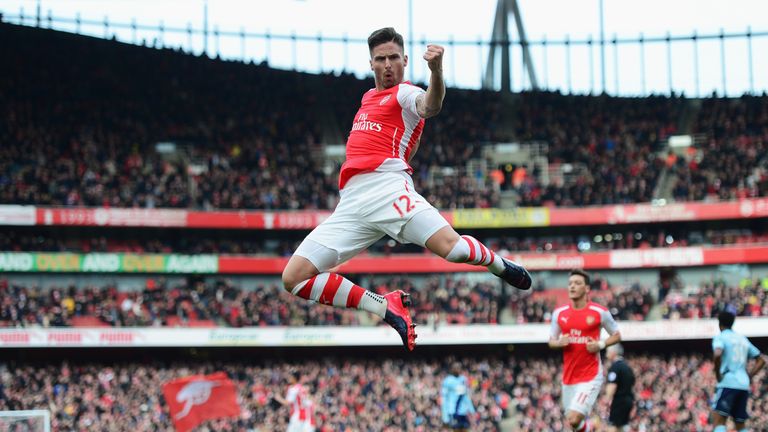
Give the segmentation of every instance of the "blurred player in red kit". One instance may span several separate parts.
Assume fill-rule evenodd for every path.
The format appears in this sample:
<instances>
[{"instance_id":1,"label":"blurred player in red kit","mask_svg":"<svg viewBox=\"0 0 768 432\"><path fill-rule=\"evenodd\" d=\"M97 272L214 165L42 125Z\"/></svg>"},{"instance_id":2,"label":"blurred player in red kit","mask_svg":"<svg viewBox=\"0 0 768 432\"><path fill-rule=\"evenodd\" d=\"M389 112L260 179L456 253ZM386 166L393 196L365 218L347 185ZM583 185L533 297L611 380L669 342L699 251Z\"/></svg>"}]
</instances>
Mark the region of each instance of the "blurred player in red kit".
<instances>
[{"instance_id":1,"label":"blurred player in red kit","mask_svg":"<svg viewBox=\"0 0 768 432\"><path fill-rule=\"evenodd\" d=\"M564 362L562 398L566 421L575 432L587 432L591 430L588 417L599 394L604 380L600 351L621 341L621 337L617 324L608 310L601 305L588 301L587 295L590 288L590 277L586 272L579 270L572 270L568 280L568 293L570 304L556 309L552 315L549 345L551 349L562 349ZM599 339L603 327L610 336L604 340Z\"/></svg>"},{"instance_id":2,"label":"blurred player in red kit","mask_svg":"<svg viewBox=\"0 0 768 432\"><path fill-rule=\"evenodd\" d=\"M284 398L279 395L275 395L274 399L282 404L290 407L290 418L287 432L314 432L316 427L314 408L314 404L310 397L307 389L303 382L303 378L300 372L295 371L290 374L290 385Z\"/></svg>"}]
</instances>

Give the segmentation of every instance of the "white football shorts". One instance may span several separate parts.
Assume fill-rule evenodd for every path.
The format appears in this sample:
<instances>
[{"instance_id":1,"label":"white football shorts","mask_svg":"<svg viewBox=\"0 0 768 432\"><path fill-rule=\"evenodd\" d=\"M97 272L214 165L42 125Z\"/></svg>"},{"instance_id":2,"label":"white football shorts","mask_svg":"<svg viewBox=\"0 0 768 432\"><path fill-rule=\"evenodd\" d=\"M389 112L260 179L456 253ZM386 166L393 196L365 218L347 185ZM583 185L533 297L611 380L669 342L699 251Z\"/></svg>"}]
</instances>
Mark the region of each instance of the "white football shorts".
<instances>
[{"instance_id":1,"label":"white football shorts","mask_svg":"<svg viewBox=\"0 0 768 432\"><path fill-rule=\"evenodd\" d=\"M289 423L287 430L287 432L315 432L315 428L310 421L303 421L296 419L292 418Z\"/></svg>"},{"instance_id":2,"label":"white football shorts","mask_svg":"<svg viewBox=\"0 0 768 432\"><path fill-rule=\"evenodd\" d=\"M414 190L412 177L403 171L394 172L374 172L354 175L340 192L340 201L332 215L313 230L296 250L295 254L307 258L322 272L347 261L387 234L400 243L413 243L423 247L428 239L439 230L449 224L427 200Z\"/></svg>"},{"instance_id":3,"label":"white football shorts","mask_svg":"<svg viewBox=\"0 0 768 432\"><path fill-rule=\"evenodd\" d=\"M570 410L578 412L588 417L600 393L604 379L601 372L593 380L571 385L567 385L563 384L562 389L562 403L566 412Z\"/></svg>"}]
</instances>

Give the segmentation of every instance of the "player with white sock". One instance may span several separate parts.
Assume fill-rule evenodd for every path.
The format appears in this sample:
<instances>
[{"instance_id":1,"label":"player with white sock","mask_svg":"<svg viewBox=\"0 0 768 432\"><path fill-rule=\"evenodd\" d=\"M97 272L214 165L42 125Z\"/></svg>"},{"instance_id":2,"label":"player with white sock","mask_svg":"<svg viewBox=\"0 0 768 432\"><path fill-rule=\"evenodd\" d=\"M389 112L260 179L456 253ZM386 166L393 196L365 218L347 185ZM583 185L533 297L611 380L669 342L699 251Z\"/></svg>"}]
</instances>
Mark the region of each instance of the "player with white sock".
<instances>
[{"instance_id":1,"label":"player with white sock","mask_svg":"<svg viewBox=\"0 0 768 432\"><path fill-rule=\"evenodd\" d=\"M588 417L600 392L604 379L600 351L621 341L621 335L617 325L610 312L603 306L589 301L587 296L590 288L590 279L588 274L581 270L572 270L568 280L568 293L570 304L556 309L552 314L549 347L563 351L564 368L563 372L562 403L565 410L565 419L574 432L588 432L592 430ZM600 339L601 329L605 329L610 336L604 340Z\"/></svg>"}]
</instances>

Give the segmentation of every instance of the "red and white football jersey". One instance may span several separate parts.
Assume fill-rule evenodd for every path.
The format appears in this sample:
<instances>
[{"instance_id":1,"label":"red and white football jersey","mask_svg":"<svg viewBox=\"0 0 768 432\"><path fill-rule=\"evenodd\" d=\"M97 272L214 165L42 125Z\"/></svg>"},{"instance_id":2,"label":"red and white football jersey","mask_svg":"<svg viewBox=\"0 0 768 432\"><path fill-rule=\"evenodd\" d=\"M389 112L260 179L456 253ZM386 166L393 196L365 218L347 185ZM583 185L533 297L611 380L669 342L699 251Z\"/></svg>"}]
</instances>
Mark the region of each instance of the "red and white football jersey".
<instances>
[{"instance_id":1,"label":"red and white football jersey","mask_svg":"<svg viewBox=\"0 0 768 432\"><path fill-rule=\"evenodd\" d=\"M416 97L426 92L408 81L378 92L375 88L365 93L361 101L361 106L355 116L346 146L346 159L340 171L339 188L343 189L348 180L356 174L377 171L405 171L412 174L412 169L407 162L414 147L419 141L425 122L418 114L416 108Z\"/></svg>"},{"instance_id":2,"label":"red and white football jersey","mask_svg":"<svg viewBox=\"0 0 768 432\"><path fill-rule=\"evenodd\" d=\"M600 341L601 328L605 328L609 335L615 334L618 330L618 326L609 311L603 306L589 301L583 309L575 309L570 305L563 306L553 311L550 336L557 339L562 335L568 335L570 340L569 345L563 348L564 367L563 374L563 383L568 385L591 381L599 374L603 374L600 353L591 353L587 351L586 344L591 341Z\"/></svg>"},{"instance_id":3,"label":"red and white football jersey","mask_svg":"<svg viewBox=\"0 0 768 432\"><path fill-rule=\"evenodd\" d=\"M302 385L297 383L289 387L287 394L285 398L291 405L290 416L291 414L291 422L300 422L315 425L314 412L314 405L308 395L306 388Z\"/></svg>"}]
</instances>

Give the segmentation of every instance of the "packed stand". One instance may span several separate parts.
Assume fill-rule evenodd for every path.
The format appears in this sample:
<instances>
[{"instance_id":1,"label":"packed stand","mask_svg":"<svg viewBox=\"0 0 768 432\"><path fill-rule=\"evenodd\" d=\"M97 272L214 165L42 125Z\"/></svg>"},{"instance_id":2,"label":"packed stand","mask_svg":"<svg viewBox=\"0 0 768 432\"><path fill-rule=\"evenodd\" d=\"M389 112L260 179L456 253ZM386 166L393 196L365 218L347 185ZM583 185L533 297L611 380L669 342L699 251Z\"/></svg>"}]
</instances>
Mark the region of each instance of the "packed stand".
<instances>
[{"instance_id":1,"label":"packed stand","mask_svg":"<svg viewBox=\"0 0 768 432\"><path fill-rule=\"evenodd\" d=\"M440 393L441 380L447 375L449 365L446 361L360 360L307 360L297 364L272 361L251 361L247 363L190 363L52 364L38 366L27 363L6 365L0 373L0 410L43 408L52 410L52 430L148 431L152 430L173 431L168 409L161 392L160 384L183 376L224 371L236 382L242 413L238 419L214 420L205 425L212 430L223 432L245 431L260 432L286 430L290 415L288 407L283 407L273 399L276 395L285 396L293 370L301 371L315 409L318 432L385 432L403 431L422 432L438 430L441 426ZM472 400L478 413L473 419L473 431L496 432L504 415L501 401L505 398L498 381L503 365L498 359L478 360L463 360L464 370L469 379Z\"/></svg>"},{"instance_id":2,"label":"packed stand","mask_svg":"<svg viewBox=\"0 0 768 432\"><path fill-rule=\"evenodd\" d=\"M372 84L350 76L314 75L274 70L263 64L257 66L200 58L168 50L156 50L96 39L0 24L0 32L19 43L5 45L3 54L16 60L0 72L0 111L4 113L0 141L0 161L0 203L127 207L165 207L215 209L330 209L337 203L337 168L326 173L320 138L334 125L323 125L318 118L337 123L345 135L355 113L346 111L343 118L327 117L333 106L356 107L363 92ZM500 97L482 92L456 91L449 97L450 107L439 119L428 122L427 136L435 145L425 145L415 165L422 165L415 177L424 195L443 208L497 206L497 198L483 182L462 174L447 178L439 187L425 187L424 180L432 164L455 166L480 148L475 143L493 137L490 122L497 121ZM156 150L155 143L176 142L176 152L163 153ZM447 128L448 122L462 122L463 128ZM466 106L484 107L480 111L462 109ZM299 100L302 110L294 109Z\"/></svg>"},{"instance_id":3,"label":"packed stand","mask_svg":"<svg viewBox=\"0 0 768 432\"><path fill-rule=\"evenodd\" d=\"M768 196L768 117L768 96L762 96L746 96L736 99L704 99L694 127L694 133L705 135L705 142L683 157L673 159L673 170L677 177L673 192L674 198L678 200L731 200L739 198Z\"/></svg>"},{"instance_id":4,"label":"packed stand","mask_svg":"<svg viewBox=\"0 0 768 432\"><path fill-rule=\"evenodd\" d=\"M541 141L548 144L548 161L551 168L569 164L574 167L571 178L555 178L550 185L541 185L534 176L528 176L514 187L520 197L519 205L526 206L552 205L565 206L578 206L644 202L649 202L665 160L656 156L661 142L676 131L676 125L683 103L683 99L658 96L639 98L618 98L607 96L565 96L557 92L525 92L520 94L516 122L516 138L521 141ZM583 172L576 169L581 165Z\"/></svg>"},{"instance_id":5,"label":"packed stand","mask_svg":"<svg viewBox=\"0 0 768 432\"><path fill-rule=\"evenodd\" d=\"M230 327L304 325L360 325L359 314L354 311L314 305L283 293L283 289L275 285L262 285L252 289L245 289L228 280L219 280L214 282L192 281L185 283L171 284L162 279L148 279L144 290L128 291L119 291L116 286L52 287L43 289L35 286L27 286L0 278L0 325L16 327L67 327L79 323L123 327L150 326L226 326Z\"/></svg>"},{"instance_id":6,"label":"packed stand","mask_svg":"<svg viewBox=\"0 0 768 432\"><path fill-rule=\"evenodd\" d=\"M597 276L592 281L589 295L589 299L608 308L615 319L620 320L642 321L647 319L655 303L654 297L648 287L637 283L626 285L612 285L604 278ZM507 305L516 323L550 323L553 310L569 303L567 289L549 289L547 290L535 290L531 292L513 292L507 301Z\"/></svg>"},{"instance_id":7,"label":"packed stand","mask_svg":"<svg viewBox=\"0 0 768 432\"><path fill-rule=\"evenodd\" d=\"M292 371L300 371L315 407L317 431L428 431L441 429L440 408L440 388L442 379L447 375L450 359L370 360L347 358L340 361L336 359L306 359L297 364L264 359L245 363L211 361L196 363L130 363L104 364L54 363L41 365L29 362L4 364L0 372L0 410L51 409L53 430L172 430L168 409L160 390L160 384L183 376L223 371L237 384L242 413L238 419L215 420L206 424L210 431L270 431L286 429L289 411L273 399L286 393ZM506 358L484 357L460 360L469 383L469 392L478 414L472 418L472 431L499 431L502 426L523 432L566 431L560 400L562 361L558 356L511 356ZM715 392L715 380L710 353L664 354L628 353L625 357L635 374L635 411L630 424L630 430L670 432L711 432L713 427L709 424L710 402ZM765 430L768 426L768 386L765 369L753 379L749 405L751 430ZM590 419L598 429L607 417L608 401L601 395Z\"/></svg>"},{"instance_id":8,"label":"packed stand","mask_svg":"<svg viewBox=\"0 0 768 432\"><path fill-rule=\"evenodd\" d=\"M723 280L708 281L696 286L672 290L667 294L662 304L662 316L666 319L695 318L715 318L720 312L725 310L733 312L740 316L768 316L768 277L754 279L750 278L743 279L738 286L729 285Z\"/></svg>"},{"instance_id":9,"label":"packed stand","mask_svg":"<svg viewBox=\"0 0 768 432\"><path fill-rule=\"evenodd\" d=\"M3 114L0 137L0 156L0 203L77 206L164 207L210 209L332 209L337 203L338 166L326 166L321 142L344 140L363 92L372 87L372 82L349 75L314 75L270 69L267 64L253 65L200 58L165 49L159 50L0 23L0 32L19 43L5 45L2 54L16 60L0 72L0 110ZM493 91L449 90L441 115L426 122L423 144L413 160L416 188L439 209L499 207L501 200L500 189L514 189L520 198L518 204L571 206L649 201L666 159L657 155L657 145L674 133L683 99L655 96L644 98L614 98L606 96L569 96L547 92L522 93L512 103ZM698 129L744 134L738 143L715 138L700 167L687 184L733 190L733 184L749 183L753 195L765 194L766 171L753 172L765 147L764 130L755 130L765 116L765 98L751 98L733 108L724 99L705 100ZM523 176L500 170L473 170L466 162L483 158L482 147L489 142L547 142L549 166L557 171L549 185L540 184L538 167L515 167ZM725 178L710 178L722 154L738 169L719 170ZM732 127L726 118L734 109L746 112L739 127ZM158 152L155 143L176 142L176 152ZM699 192L678 191L676 196L699 199ZM77 53L75 64L68 53ZM566 164L577 168L569 173Z\"/></svg>"},{"instance_id":10,"label":"packed stand","mask_svg":"<svg viewBox=\"0 0 768 432\"><path fill-rule=\"evenodd\" d=\"M327 208L335 202L336 185L311 156L318 146L321 129L314 117L319 108L312 92L320 80L312 75L274 70L264 65L256 66L205 59L168 50L156 50L66 34L1 25L0 32L17 43L4 45L4 55L15 60L1 71L0 111L4 112L0 140L14 145L0 145L0 203L82 206L217 208ZM156 142L178 142L177 153L162 154L154 150ZM294 109L299 99L303 110Z\"/></svg>"},{"instance_id":11,"label":"packed stand","mask_svg":"<svg viewBox=\"0 0 768 432\"><path fill-rule=\"evenodd\" d=\"M148 279L143 290L120 291L115 285L97 286L75 286L42 288L0 279L0 326L25 327L65 327L82 323L124 327L147 326L217 326L238 327L251 326L354 325L383 323L371 315L356 310L335 308L311 303L287 294L279 286L261 284L251 289L244 288L237 282L228 279L209 281L191 279L182 283L171 283L162 278ZM471 283L464 279L431 277L419 283L404 277L396 277L381 281L371 281L366 288L382 294L401 288L412 294L414 303L411 309L414 322L433 325L452 324L498 324L499 283Z\"/></svg>"},{"instance_id":12,"label":"packed stand","mask_svg":"<svg viewBox=\"0 0 768 432\"><path fill-rule=\"evenodd\" d=\"M310 303L286 294L280 286L260 283L251 289L243 287L243 282L227 279L208 280L189 278L183 282L170 282L164 278L150 278L142 289L119 290L115 284L78 286L74 284L44 288L0 278L0 327L61 327L91 324L122 327L151 326L215 326L238 327L250 326L353 325L381 324L380 320L366 313ZM414 322L424 325L436 326L448 324L493 324L537 322L546 322L554 309L568 301L561 290L536 291L531 294L509 289L494 277L478 281L447 275L435 275L416 278L402 276L380 277L366 276L361 283L367 289L382 294L400 289L412 294L413 305L411 311ZM646 288L637 285L612 287L605 283L605 289L594 288L591 295L594 300L607 306L618 320L642 320L647 316L653 301ZM505 304L512 316L505 315Z\"/></svg>"},{"instance_id":13,"label":"packed stand","mask_svg":"<svg viewBox=\"0 0 768 432\"><path fill-rule=\"evenodd\" d=\"M393 277L371 283L371 289L379 294L383 294L399 289L411 293L414 308L412 312L413 322L430 325L451 324L498 324L500 319L499 305L502 300L502 292L501 285L498 280L473 283L464 278L448 276L433 276L418 284L406 277Z\"/></svg>"}]
</instances>

